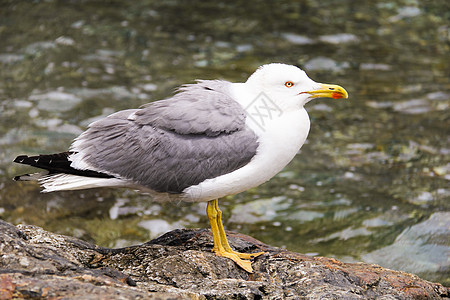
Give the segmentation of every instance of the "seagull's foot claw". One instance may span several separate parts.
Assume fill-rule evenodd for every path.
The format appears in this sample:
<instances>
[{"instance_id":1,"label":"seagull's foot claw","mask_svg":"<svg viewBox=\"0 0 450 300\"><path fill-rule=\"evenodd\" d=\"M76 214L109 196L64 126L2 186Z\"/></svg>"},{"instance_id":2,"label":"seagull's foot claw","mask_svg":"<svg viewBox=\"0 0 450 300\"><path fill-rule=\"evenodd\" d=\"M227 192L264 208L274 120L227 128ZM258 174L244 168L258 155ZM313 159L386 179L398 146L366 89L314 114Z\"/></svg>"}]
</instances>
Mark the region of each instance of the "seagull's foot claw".
<instances>
[{"instance_id":1,"label":"seagull's foot claw","mask_svg":"<svg viewBox=\"0 0 450 300\"><path fill-rule=\"evenodd\" d=\"M253 269L251 265L251 261L247 260L243 260L239 255L243 255L244 253L231 252L225 251L214 250L215 254L218 256L220 256L228 258L234 261L236 264L249 273L253 273Z\"/></svg>"},{"instance_id":2,"label":"seagull's foot claw","mask_svg":"<svg viewBox=\"0 0 450 300\"><path fill-rule=\"evenodd\" d=\"M267 253L265 252L249 253L241 253L233 251L231 252L235 254L240 258L243 259L252 259L257 257L261 255Z\"/></svg>"}]
</instances>

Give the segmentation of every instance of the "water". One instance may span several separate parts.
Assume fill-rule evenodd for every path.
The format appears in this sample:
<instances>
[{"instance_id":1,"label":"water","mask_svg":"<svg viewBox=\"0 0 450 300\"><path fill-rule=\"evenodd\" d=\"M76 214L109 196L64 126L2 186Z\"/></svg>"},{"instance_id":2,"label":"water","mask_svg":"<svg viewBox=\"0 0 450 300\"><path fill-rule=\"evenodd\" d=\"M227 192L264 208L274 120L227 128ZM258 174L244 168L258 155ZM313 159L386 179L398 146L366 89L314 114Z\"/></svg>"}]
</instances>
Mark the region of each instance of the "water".
<instances>
[{"instance_id":1,"label":"water","mask_svg":"<svg viewBox=\"0 0 450 300\"><path fill-rule=\"evenodd\" d=\"M85 191L42 194L36 184L12 182L11 177L33 169L11 163L16 155L65 151L73 139L92 121L121 109L134 108L148 102L170 96L178 85L198 79L223 78L232 81L243 81L262 63L281 62L303 66L313 80L343 85L351 95L349 100L320 99L308 104L312 127L308 140L297 157L276 177L262 186L220 201L227 229L249 234L269 244L308 254L335 257L344 261L364 261L414 273L430 280L449 284L449 182L450 178L449 145L450 63L449 59L450 11L448 1L365 1L355 5L354 1L305 1L257 1L211 2L195 1L112 1L108 2L2 1L0 8L0 218L15 224L22 223L37 225L51 231L74 236L109 247L119 247L144 242L171 229L186 227L209 227L204 204L158 204L132 191L99 189Z\"/></svg>"}]
</instances>

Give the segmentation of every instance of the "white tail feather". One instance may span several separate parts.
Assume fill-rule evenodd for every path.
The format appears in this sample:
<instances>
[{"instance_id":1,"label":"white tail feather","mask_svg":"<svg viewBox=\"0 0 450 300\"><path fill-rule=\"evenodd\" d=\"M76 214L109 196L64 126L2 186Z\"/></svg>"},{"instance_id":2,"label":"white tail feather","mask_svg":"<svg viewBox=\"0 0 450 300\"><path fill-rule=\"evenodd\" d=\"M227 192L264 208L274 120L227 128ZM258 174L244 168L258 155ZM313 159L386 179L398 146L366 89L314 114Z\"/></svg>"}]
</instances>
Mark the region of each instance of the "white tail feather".
<instances>
[{"instance_id":1,"label":"white tail feather","mask_svg":"<svg viewBox=\"0 0 450 300\"><path fill-rule=\"evenodd\" d=\"M76 190L93 188L104 187L124 187L129 186L128 182L124 180L116 178L102 178L88 177L66 174L55 174L38 179L39 182L44 188L43 192L49 192L67 190Z\"/></svg>"}]
</instances>

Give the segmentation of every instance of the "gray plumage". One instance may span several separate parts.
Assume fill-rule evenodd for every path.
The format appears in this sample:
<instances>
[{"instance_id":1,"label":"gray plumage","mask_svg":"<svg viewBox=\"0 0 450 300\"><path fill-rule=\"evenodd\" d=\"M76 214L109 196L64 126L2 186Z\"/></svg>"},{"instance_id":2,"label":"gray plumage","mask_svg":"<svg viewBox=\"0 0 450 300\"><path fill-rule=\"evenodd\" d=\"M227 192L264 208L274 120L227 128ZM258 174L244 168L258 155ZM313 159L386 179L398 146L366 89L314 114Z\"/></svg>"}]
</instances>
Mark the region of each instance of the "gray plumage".
<instances>
[{"instance_id":1,"label":"gray plumage","mask_svg":"<svg viewBox=\"0 0 450 300\"><path fill-rule=\"evenodd\" d=\"M185 85L171 98L151 103L140 109L122 111L95 122L76 140L71 149L75 153L70 158L75 162L79 159L96 171L112 175L116 177L129 180L158 192L180 193L187 187L198 184L207 179L229 173L246 165L256 153L258 143L256 134L245 126L245 111L228 93L229 81L200 81L196 84Z\"/></svg>"},{"instance_id":2,"label":"gray plumage","mask_svg":"<svg viewBox=\"0 0 450 300\"><path fill-rule=\"evenodd\" d=\"M147 104L146 107L136 112L136 123L140 125L150 125L156 127L173 131L180 134L205 134L208 136L214 136L224 133L229 133L243 129L245 124L245 112L239 104L228 95L228 88L231 83L226 81L212 80L202 80L195 84L185 85L179 89L179 93L168 99Z\"/></svg>"}]
</instances>

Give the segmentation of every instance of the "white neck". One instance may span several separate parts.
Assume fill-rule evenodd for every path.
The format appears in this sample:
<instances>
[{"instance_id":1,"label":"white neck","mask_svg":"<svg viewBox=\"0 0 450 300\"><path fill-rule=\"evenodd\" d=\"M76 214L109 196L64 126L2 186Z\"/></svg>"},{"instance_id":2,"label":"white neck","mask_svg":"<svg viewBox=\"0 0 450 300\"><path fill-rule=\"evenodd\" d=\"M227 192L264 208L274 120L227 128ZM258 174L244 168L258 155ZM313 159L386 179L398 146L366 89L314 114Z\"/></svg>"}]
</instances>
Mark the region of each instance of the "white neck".
<instances>
[{"instance_id":1,"label":"white neck","mask_svg":"<svg viewBox=\"0 0 450 300\"><path fill-rule=\"evenodd\" d=\"M232 95L243 107L246 111L247 116L246 121L246 125L258 135L258 140L259 146L256 154L248 164L234 172L211 179L206 180L198 185L186 189L185 193L186 197L192 201L208 201L216 198L238 193L261 184L273 177L285 167L294 157L304 143L309 132L310 124L309 118L306 110L302 107L292 110L282 110L278 112L274 111L270 118L267 112L262 122L258 116L251 115L253 106L259 104L254 102L259 95L258 91L246 90L245 84L233 84L231 89ZM260 113L266 113L261 108Z\"/></svg>"}]
</instances>

